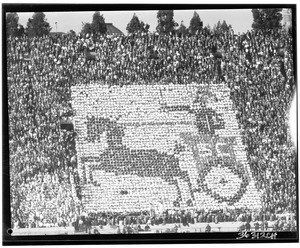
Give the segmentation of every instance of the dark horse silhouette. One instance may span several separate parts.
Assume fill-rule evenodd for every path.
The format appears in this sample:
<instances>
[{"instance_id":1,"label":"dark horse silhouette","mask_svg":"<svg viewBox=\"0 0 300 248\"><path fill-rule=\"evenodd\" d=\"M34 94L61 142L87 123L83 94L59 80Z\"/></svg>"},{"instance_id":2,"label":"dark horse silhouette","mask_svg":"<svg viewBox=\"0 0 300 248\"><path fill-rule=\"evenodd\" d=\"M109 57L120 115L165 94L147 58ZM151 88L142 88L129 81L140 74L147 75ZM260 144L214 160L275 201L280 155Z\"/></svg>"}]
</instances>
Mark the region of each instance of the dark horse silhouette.
<instances>
[{"instance_id":1,"label":"dark horse silhouette","mask_svg":"<svg viewBox=\"0 0 300 248\"><path fill-rule=\"evenodd\" d=\"M157 151L156 149L130 149L122 144L122 138L124 135L124 128L115 121L113 121L107 118L96 118L92 117L87 119L88 141L91 142L96 142L100 140L100 135L106 132L107 142L108 146L106 150L97 157L83 157L81 162L96 162L97 165L92 169L97 170L101 169L107 172L112 172L118 175L123 175L127 174L136 175L143 177L160 177L167 182L176 186L178 194L178 198L174 204L178 204L182 199L179 187L176 178L178 177L187 182L191 188L191 185L187 171L182 171L179 165L179 160L173 155L169 155L166 153ZM180 152L180 146L175 146L175 153Z\"/></svg>"}]
</instances>

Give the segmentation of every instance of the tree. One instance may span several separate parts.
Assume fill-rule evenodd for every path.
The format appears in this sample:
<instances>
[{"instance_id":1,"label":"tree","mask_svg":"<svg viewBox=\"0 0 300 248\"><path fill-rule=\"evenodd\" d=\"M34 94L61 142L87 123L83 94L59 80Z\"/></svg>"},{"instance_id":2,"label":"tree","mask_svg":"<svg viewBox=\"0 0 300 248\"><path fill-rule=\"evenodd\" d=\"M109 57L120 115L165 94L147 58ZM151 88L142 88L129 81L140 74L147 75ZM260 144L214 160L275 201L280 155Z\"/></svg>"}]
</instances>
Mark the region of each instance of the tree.
<instances>
[{"instance_id":1,"label":"tree","mask_svg":"<svg viewBox=\"0 0 300 248\"><path fill-rule=\"evenodd\" d=\"M217 23L217 24L214 25L213 30L215 32L220 32L221 30L221 23L219 19Z\"/></svg>"},{"instance_id":2,"label":"tree","mask_svg":"<svg viewBox=\"0 0 300 248\"><path fill-rule=\"evenodd\" d=\"M146 32L146 34L149 30L150 26L149 24L145 24L142 20L141 22L141 28L142 26L141 30L142 32Z\"/></svg>"},{"instance_id":3,"label":"tree","mask_svg":"<svg viewBox=\"0 0 300 248\"><path fill-rule=\"evenodd\" d=\"M70 30L69 30L68 34L70 34L72 36L76 36L76 32L72 29Z\"/></svg>"},{"instance_id":4,"label":"tree","mask_svg":"<svg viewBox=\"0 0 300 248\"><path fill-rule=\"evenodd\" d=\"M15 36L17 32L18 24L18 22L19 18L16 12L12 12L14 13L8 13L6 16L6 28L7 36Z\"/></svg>"},{"instance_id":5,"label":"tree","mask_svg":"<svg viewBox=\"0 0 300 248\"><path fill-rule=\"evenodd\" d=\"M18 24L16 35L17 36L19 37L25 34L25 30L23 26L23 25Z\"/></svg>"},{"instance_id":6,"label":"tree","mask_svg":"<svg viewBox=\"0 0 300 248\"><path fill-rule=\"evenodd\" d=\"M231 29L232 31L232 26L227 24L225 20L223 20L222 24L220 20L219 20L216 25L214 25L213 31L216 32L220 33L229 32Z\"/></svg>"},{"instance_id":7,"label":"tree","mask_svg":"<svg viewBox=\"0 0 300 248\"><path fill-rule=\"evenodd\" d=\"M231 30L232 28L232 26L231 25L227 25L227 24L225 20L224 19L221 25L221 30L225 32L227 32Z\"/></svg>"},{"instance_id":8,"label":"tree","mask_svg":"<svg viewBox=\"0 0 300 248\"><path fill-rule=\"evenodd\" d=\"M18 14L15 12L11 12L13 13L8 13L6 16L6 28L7 36L18 36L18 37L23 35L24 33L24 27L18 23L19 19Z\"/></svg>"},{"instance_id":9,"label":"tree","mask_svg":"<svg viewBox=\"0 0 300 248\"><path fill-rule=\"evenodd\" d=\"M213 30L216 32L220 32L224 33L225 32L229 32L232 28L232 26L227 24L225 20L223 20L222 24L220 20L219 20L216 25L215 24Z\"/></svg>"},{"instance_id":10,"label":"tree","mask_svg":"<svg viewBox=\"0 0 300 248\"><path fill-rule=\"evenodd\" d=\"M144 22L140 22L139 18L137 17L135 13L134 14L131 20L127 25L126 29L128 32L129 33L144 32L148 32L150 26L148 25L150 24L145 24Z\"/></svg>"},{"instance_id":11,"label":"tree","mask_svg":"<svg viewBox=\"0 0 300 248\"><path fill-rule=\"evenodd\" d=\"M178 26L178 24L174 21L173 16L174 18L174 11L172 10L159 10L157 14L158 24L156 28L157 32L159 33L163 33L167 34L171 32L173 33L174 31L174 27Z\"/></svg>"},{"instance_id":12,"label":"tree","mask_svg":"<svg viewBox=\"0 0 300 248\"><path fill-rule=\"evenodd\" d=\"M207 26L206 25L203 29L210 32L212 31L211 27L208 23Z\"/></svg>"},{"instance_id":13,"label":"tree","mask_svg":"<svg viewBox=\"0 0 300 248\"><path fill-rule=\"evenodd\" d=\"M96 11L93 16L93 19L91 25L92 33L95 34L105 34L107 31L107 29L103 15L102 14L101 16L99 11Z\"/></svg>"},{"instance_id":14,"label":"tree","mask_svg":"<svg viewBox=\"0 0 300 248\"><path fill-rule=\"evenodd\" d=\"M38 37L49 34L52 28L51 28L49 23L47 22L45 18L45 14L42 12L35 12L32 17L33 18L29 18L27 24L27 32L29 36L38 36Z\"/></svg>"},{"instance_id":15,"label":"tree","mask_svg":"<svg viewBox=\"0 0 300 248\"><path fill-rule=\"evenodd\" d=\"M91 23L82 23L82 28L81 33L84 34L91 34L92 32L92 27Z\"/></svg>"},{"instance_id":16,"label":"tree","mask_svg":"<svg viewBox=\"0 0 300 248\"><path fill-rule=\"evenodd\" d=\"M184 24L183 25L183 21L181 21L181 23L177 31L178 34L184 36L188 34L188 30Z\"/></svg>"},{"instance_id":17,"label":"tree","mask_svg":"<svg viewBox=\"0 0 300 248\"><path fill-rule=\"evenodd\" d=\"M211 32L211 28L209 24L207 26L203 27L203 28L202 32L207 35L209 35Z\"/></svg>"},{"instance_id":18,"label":"tree","mask_svg":"<svg viewBox=\"0 0 300 248\"><path fill-rule=\"evenodd\" d=\"M190 24L189 29L191 33L192 34L198 33L196 32L202 30L203 26L203 23L200 18L199 14L195 11L194 10L194 14L191 20L190 19Z\"/></svg>"},{"instance_id":19,"label":"tree","mask_svg":"<svg viewBox=\"0 0 300 248\"><path fill-rule=\"evenodd\" d=\"M282 19L281 8L267 8L265 9L252 9L253 18L253 22L252 27L255 31L259 31L259 30L264 32L271 29L281 29L282 27L281 21Z\"/></svg>"},{"instance_id":20,"label":"tree","mask_svg":"<svg viewBox=\"0 0 300 248\"><path fill-rule=\"evenodd\" d=\"M134 33L140 30L141 23L140 23L139 19L136 15L135 12L132 18L128 24L127 25L126 29L128 32L129 33Z\"/></svg>"}]
</instances>

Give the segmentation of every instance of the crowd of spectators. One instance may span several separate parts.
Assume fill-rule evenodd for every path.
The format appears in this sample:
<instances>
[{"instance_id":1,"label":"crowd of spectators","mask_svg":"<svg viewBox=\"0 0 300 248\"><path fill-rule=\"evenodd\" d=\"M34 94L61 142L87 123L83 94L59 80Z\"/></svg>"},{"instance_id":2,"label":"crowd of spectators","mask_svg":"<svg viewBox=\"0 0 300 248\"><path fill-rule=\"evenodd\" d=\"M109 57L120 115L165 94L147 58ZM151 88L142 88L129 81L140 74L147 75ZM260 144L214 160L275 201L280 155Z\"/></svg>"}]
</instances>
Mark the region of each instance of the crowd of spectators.
<instances>
[{"instance_id":1,"label":"crowd of spectators","mask_svg":"<svg viewBox=\"0 0 300 248\"><path fill-rule=\"evenodd\" d=\"M53 219L65 218L66 214L62 210L60 198L67 204L66 209L77 203L77 195L65 196L72 186L70 182L71 178L76 177L76 156L74 138L74 132L60 129L60 119L70 116L71 111L70 100L70 90L63 81L57 80L61 75L49 69L50 63L39 57L41 41L37 43L24 37L20 39L8 38L7 49L7 78L9 122L9 134L11 201L12 222L21 226L27 225L34 219L40 222L35 225L52 224ZM49 214L53 214L53 218L48 219ZM50 177L50 181L44 181Z\"/></svg>"},{"instance_id":2,"label":"crowd of spectators","mask_svg":"<svg viewBox=\"0 0 300 248\"><path fill-rule=\"evenodd\" d=\"M221 222L237 222L241 223L240 229L257 230L289 231L296 230L296 219L291 216L277 216L274 214L262 212L255 212L245 209L233 210L229 210L225 212L221 211L213 211L197 210L193 209L185 210L173 210L166 210L159 214L155 213L155 211L144 211L127 213L101 212L91 212L77 217L75 221L72 224L76 231L84 231L91 234L97 234L103 232L103 229L108 226L113 229L117 228L116 233L120 233L124 234L129 233L137 233L150 231L157 226L165 227L175 226L169 232L177 232L179 227L195 227L199 224L203 223L207 223L206 232L209 225L210 224L217 224ZM168 232L168 227L163 231Z\"/></svg>"},{"instance_id":3,"label":"crowd of spectators","mask_svg":"<svg viewBox=\"0 0 300 248\"><path fill-rule=\"evenodd\" d=\"M72 183L68 181L69 177L67 174L63 175L59 175L59 173L51 173L53 174L39 172L26 183L19 184L17 195L18 199L12 202L14 207L12 213L13 218L15 221L13 226L26 227L50 227L65 226L69 223L71 223L73 218L79 213L80 202L77 198L74 186L74 182ZM15 203L19 206L16 208Z\"/></svg>"},{"instance_id":4,"label":"crowd of spectators","mask_svg":"<svg viewBox=\"0 0 300 248\"><path fill-rule=\"evenodd\" d=\"M275 212L287 211L292 212L296 212L296 176L295 172L296 160L296 151L291 143L288 128L288 110L290 106L295 89L295 84L293 76L293 61L292 38L289 36L284 37L273 31L272 35L264 37L260 36L252 36L252 39L245 41L247 51L247 44L253 48L251 53L252 61L246 58L245 72L230 79L227 82L231 89L231 95L238 112L237 116L241 126L248 155L248 160L252 171L257 181L257 187L262 190L264 208L268 211ZM275 51L271 44L284 44L285 48L284 59L280 53ZM257 67L255 67L253 63L256 59Z\"/></svg>"},{"instance_id":5,"label":"crowd of spectators","mask_svg":"<svg viewBox=\"0 0 300 248\"><path fill-rule=\"evenodd\" d=\"M206 30L195 35L180 36L176 35L163 35L155 33L141 33L124 36L117 35L87 36L60 35L29 38L25 36L19 38L7 37L7 72L9 127L9 141L12 223L28 223L31 215L40 223L66 223L80 213L80 192L76 170L75 132L61 130L61 119L72 116L70 86L94 82L111 85L171 83L185 84L192 82L200 82L208 84L222 82L230 87L232 100L234 101L240 126L242 130L252 173L257 182L257 188L262 190L263 210L273 213L296 212L296 177L295 173L296 153L289 138L286 115L295 89L292 41L292 35L284 30L276 30L266 33L252 31L242 35L235 35L231 32L215 32ZM54 204L50 213L48 202ZM48 213L57 217L50 218ZM75 192L70 194L64 191Z\"/></svg>"}]
</instances>

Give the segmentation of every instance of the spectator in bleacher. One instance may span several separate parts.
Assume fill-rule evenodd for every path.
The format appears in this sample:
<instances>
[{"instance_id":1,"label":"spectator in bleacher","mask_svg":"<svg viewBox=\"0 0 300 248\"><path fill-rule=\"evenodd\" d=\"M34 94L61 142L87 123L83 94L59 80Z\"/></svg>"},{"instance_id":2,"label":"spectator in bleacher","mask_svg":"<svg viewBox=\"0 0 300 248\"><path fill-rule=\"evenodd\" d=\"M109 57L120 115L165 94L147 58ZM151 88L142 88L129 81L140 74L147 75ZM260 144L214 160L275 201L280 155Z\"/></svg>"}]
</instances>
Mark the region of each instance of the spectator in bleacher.
<instances>
[{"instance_id":1,"label":"spectator in bleacher","mask_svg":"<svg viewBox=\"0 0 300 248\"><path fill-rule=\"evenodd\" d=\"M245 227L246 232L247 231L251 231L251 227L250 222L246 222Z\"/></svg>"},{"instance_id":2,"label":"spectator in bleacher","mask_svg":"<svg viewBox=\"0 0 300 248\"><path fill-rule=\"evenodd\" d=\"M208 223L205 229L205 232L211 232L211 227Z\"/></svg>"}]
</instances>

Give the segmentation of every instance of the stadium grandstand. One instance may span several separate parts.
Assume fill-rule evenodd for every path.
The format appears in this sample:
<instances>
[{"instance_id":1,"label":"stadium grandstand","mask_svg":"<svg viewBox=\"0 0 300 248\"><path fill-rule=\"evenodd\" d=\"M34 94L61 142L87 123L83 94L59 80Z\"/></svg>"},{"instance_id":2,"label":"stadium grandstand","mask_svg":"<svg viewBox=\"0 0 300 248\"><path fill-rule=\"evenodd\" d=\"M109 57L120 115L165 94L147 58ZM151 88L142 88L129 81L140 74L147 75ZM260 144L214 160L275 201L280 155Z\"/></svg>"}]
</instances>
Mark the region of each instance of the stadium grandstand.
<instances>
[{"instance_id":1,"label":"stadium grandstand","mask_svg":"<svg viewBox=\"0 0 300 248\"><path fill-rule=\"evenodd\" d=\"M139 33L132 35L124 35L111 26L112 34L88 36L61 34L30 38L26 36L7 38L7 73L9 124L9 151L11 198L11 224L15 234L31 234L41 227L49 233L121 233L192 232L252 230L296 230L296 163L297 155L288 132L288 111L295 89L292 36L288 30L274 30L264 33L253 31L240 35L232 33L204 30L194 35L159 35L155 33Z\"/></svg>"}]
</instances>

